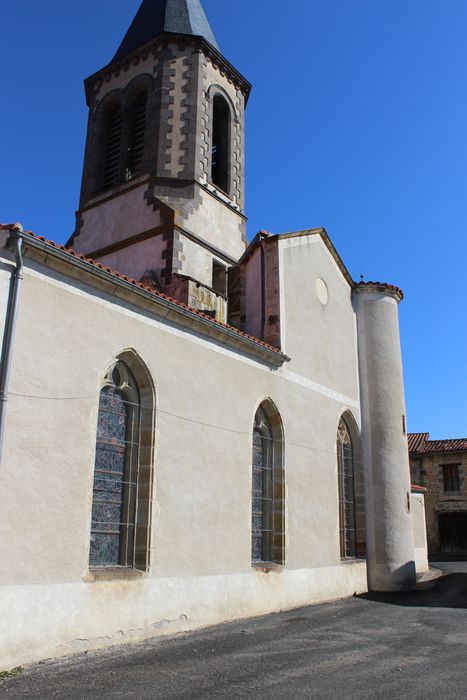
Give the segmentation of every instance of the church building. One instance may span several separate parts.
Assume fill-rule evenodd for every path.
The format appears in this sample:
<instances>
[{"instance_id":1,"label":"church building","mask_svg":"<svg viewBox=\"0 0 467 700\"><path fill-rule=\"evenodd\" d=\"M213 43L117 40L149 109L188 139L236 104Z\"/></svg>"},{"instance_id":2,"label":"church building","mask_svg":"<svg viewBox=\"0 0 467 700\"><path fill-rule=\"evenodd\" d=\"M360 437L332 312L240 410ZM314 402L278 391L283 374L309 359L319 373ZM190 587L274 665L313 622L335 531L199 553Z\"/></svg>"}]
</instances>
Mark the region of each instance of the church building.
<instances>
[{"instance_id":1,"label":"church building","mask_svg":"<svg viewBox=\"0 0 467 700\"><path fill-rule=\"evenodd\" d=\"M413 535L419 510L412 507L398 313L403 291L389 283L354 282L324 228L274 235L262 230L248 243L244 202L244 118L252 85L222 54L199 0L144 0L110 63L84 81L89 114L80 199L75 229L65 247L14 224L0 226L0 293L4 327L0 389L0 595L2 667L124 643L365 592L404 590L414 586L418 558Z\"/></svg>"}]
</instances>

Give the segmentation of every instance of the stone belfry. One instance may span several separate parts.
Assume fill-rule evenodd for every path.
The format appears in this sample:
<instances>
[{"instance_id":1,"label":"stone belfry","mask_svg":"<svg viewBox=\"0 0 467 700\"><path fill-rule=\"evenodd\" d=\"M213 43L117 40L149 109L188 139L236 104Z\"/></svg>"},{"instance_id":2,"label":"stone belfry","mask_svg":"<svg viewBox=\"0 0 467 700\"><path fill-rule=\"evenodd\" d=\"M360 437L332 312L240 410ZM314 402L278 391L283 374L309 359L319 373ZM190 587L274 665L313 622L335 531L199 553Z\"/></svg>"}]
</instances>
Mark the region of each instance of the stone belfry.
<instances>
[{"instance_id":1,"label":"stone belfry","mask_svg":"<svg viewBox=\"0 0 467 700\"><path fill-rule=\"evenodd\" d=\"M221 320L226 320L226 270L239 259L246 247L246 219L244 213L244 112L251 85L222 55L199 0L144 0L111 63L85 81L89 117L80 201L75 230L69 242L76 250L120 272L172 295L190 305L207 311Z\"/></svg>"}]
</instances>

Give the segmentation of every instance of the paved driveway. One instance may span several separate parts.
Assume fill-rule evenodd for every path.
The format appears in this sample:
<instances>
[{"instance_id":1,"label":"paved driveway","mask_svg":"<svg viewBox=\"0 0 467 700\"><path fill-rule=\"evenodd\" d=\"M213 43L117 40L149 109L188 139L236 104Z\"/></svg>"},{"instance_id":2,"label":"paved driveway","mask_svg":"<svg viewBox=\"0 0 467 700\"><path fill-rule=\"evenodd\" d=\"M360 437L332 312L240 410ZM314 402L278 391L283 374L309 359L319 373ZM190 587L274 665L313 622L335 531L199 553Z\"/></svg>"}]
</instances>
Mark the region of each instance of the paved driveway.
<instances>
[{"instance_id":1,"label":"paved driveway","mask_svg":"<svg viewBox=\"0 0 467 700\"><path fill-rule=\"evenodd\" d=\"M397 698L450 700L467 698L467 565L446 564L436 563L437 567L446 568L447 574L424 589L410 594L386 595L370 595L217 627L204 631L46 664L28 669L21 676L0 681L0 697L10 699L46 700L52 698L71 700L106 700L112 698L158 699L185 698L277 698L376 699Z\"/></svg>"}]
</instances>

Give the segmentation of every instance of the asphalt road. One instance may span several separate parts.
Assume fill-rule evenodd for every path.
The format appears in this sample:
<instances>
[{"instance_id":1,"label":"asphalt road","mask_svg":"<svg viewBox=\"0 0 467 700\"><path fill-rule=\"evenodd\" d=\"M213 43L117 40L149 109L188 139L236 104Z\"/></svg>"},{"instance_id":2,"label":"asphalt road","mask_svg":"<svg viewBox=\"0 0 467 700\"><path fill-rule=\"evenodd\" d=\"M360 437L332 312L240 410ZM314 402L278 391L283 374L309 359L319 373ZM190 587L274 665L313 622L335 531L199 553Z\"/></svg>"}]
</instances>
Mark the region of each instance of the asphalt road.
<instances>
[{"instance_id":1,"label":"asphalt road","mask_svg":"<svg viewBox=\"0 0 467 700\"><path fill-rule=\"evenodd\" d=\"M444 577L413 593L392 595L370 595L221 626L203 631L39 665L26 669L20 676L0 681L0 698L12 699L45 700L52 698L71 700L106 700L112 698L160 699L183 698L277 698L376 699L397 698L450 700L467 698L467 563L442 564L437 561L436 566L447 570Z\"/></svg>"}]
</instances>

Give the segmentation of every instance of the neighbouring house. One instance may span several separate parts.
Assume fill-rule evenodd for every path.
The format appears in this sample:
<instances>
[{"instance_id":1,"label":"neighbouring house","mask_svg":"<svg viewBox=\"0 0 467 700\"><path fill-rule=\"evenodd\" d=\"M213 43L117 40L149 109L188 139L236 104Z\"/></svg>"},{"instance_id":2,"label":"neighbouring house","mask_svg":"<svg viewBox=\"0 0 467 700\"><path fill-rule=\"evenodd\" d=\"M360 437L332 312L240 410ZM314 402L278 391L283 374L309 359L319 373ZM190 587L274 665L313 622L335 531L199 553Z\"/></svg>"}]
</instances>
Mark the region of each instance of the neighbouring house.
<instances>
[{"instance_id":1,"label":"neighbouring house","mask_svg":"<svg viewBox=\"0 0 467 700\"><path fill-rule=\"evenodd\" d=\"M275 235L262 231L247 243L244 204L244 113L251 85L222 55L199 0L144 0L112 61L85 81L89 117L81 194L75 232L64 247L13 224L0 227L0 292L5 323L1 380L0 553L0 658L3 666L155 636L373 590L401 590L413 586L419 554L414 543L414 498L411 494L398 311L403 295L398 286L377 282L355 282L323 228Z\"/></svg>"},{"instance_id":2,"label":"neighbouring house","mask_svg":"<svg viewBox=\"0 0 467 700\"><path fill-rule=\"evenodd\" d=\"M433 555L441 553L467 553L467 494L465 488L465 476L467 472L467 438L434 440L430 440L429 433L413 433L408 435L409 453L411 473L413 483L425 489L427 537L429 554Z\"/></svg>"}]
</instances>

